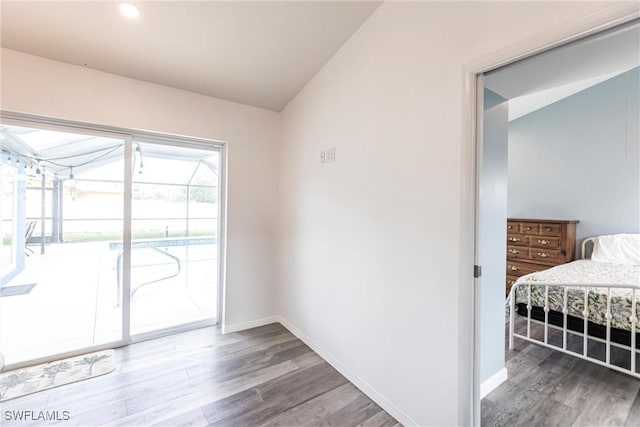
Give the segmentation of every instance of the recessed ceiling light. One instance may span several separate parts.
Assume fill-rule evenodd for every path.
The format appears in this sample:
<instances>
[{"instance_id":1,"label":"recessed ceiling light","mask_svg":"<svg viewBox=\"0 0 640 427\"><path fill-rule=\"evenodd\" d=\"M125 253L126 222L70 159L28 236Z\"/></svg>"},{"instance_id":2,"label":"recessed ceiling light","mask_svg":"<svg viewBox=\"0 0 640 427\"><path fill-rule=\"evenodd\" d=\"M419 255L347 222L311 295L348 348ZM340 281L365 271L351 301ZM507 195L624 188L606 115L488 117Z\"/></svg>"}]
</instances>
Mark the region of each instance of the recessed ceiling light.
<instances>
[{"instance_id":1,"label":"recessed ceiling light","mask_svg":"<svg viewBox=\"0 0 640 427\"><path fill-rule=\"evenodd\" d=\"M138 8L134 5L132 3L126 2L121 2L118 7L120 12L126 17L130 19L135 19L139 17L140 16L140 12Z\"/></svg>"}]
</instances>

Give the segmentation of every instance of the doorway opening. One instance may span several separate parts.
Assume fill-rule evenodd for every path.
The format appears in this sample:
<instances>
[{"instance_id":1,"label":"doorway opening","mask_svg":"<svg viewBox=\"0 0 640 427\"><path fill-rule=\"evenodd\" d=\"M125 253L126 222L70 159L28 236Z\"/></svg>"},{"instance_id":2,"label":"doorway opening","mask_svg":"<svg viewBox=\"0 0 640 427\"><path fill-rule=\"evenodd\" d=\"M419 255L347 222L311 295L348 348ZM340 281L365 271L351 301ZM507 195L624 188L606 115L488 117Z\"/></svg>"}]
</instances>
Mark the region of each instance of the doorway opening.
<instances>
[{"instance_id":1,"label":"doorway opening","mask_svg":"<svg viewBox=\"0 0 640 427\"><path fill-rule=\"evenodd\" d=\"M565 335L547 326L534 326L542 345L519 343L513 351L506 348L505 333L509 325L505 300L509 287L521 277L580 258L580 244L586 237L624 233L640 234L640 149L638 145L639 53L638 20L624 24L491 71L479 76L480 91L478 143L477 261L483 267L476 298L477 380L482 400L482 422L492 423L508 414L539 423L553 423L554 418L542 419L543 415L565 413L584 423L606 423L598 414L565 399L568 389L549 399L548 392L532 392L529 404L510 411L507 398L525 390L522 386L527 380L552 389L562 381L577 383L581 377L573 375L580 369L591 370L590 362L581 362L579 357L569 356L543 346L559 338L556 347L561 351L574 341L571 331ZM591 349L589 355L600 352L609 362L610 352L590 338L580 340L580 352L585 341ZM627 377L630 395L636 396L640 385L631 377ZM624 421L632 409L631 403L620 412L608 414ZM542 409L534 395L542 395L553 408ZM632 351L628 349L623 362L631 366ZM553 312L552 304L543 305L546 311ZM522 231L524 226L530 226L530 232ZM531 327L525 320L525 330Z\"/></svg>"}]
</instances>

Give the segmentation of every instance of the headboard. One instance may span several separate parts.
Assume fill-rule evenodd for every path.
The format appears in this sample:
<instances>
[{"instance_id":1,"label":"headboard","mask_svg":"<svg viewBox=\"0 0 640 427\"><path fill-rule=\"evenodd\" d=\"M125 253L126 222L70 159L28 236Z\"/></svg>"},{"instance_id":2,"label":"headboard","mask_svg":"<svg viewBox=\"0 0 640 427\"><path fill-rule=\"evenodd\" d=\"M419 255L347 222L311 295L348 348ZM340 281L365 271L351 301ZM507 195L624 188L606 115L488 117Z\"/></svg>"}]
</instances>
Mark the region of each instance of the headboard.
<instances>
[{"instance_id":1,"label":"headboard","mask_svg":"<svg viewBox=\"0 0 640 427\"><path fill-rule=\"evenodd\" d=\"M590 238L586 238L582 241L581 248L581 259L589 259L594 246L597 239L597 237L588 237ZM590 244L589 247L590 248L589 257L587 257L587 252L588 244Z\"/></svg>"}]
</instances>

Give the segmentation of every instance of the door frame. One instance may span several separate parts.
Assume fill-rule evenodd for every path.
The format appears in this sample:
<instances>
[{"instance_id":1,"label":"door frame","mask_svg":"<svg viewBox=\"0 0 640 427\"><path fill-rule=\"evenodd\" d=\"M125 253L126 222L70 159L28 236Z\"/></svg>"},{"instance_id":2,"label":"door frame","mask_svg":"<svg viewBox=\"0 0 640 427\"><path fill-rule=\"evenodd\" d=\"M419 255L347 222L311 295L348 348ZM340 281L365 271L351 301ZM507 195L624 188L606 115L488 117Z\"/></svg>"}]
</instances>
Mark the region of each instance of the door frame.
<instances>
[{"instance_id":1,"label":"door frame","mask_svg":"<svg viewBox=\"0 0 640 427\"><path fill-rule=\"evenodd\" d=\"M223 315L226 283L226 240L227 158L227 142L201 138L85 123L4 110L0 110L0 124L31 127L63 132L75 132L88 135L116 138L124 141L124 169L123 256L123 295L130 295L131 232L132 180L132 163L133 141L148 142L191 148L196 148L219 152L218 209L218 241L217 250L218 254L217 291L217 314L215 318L192 322L131 336L130 331L131 309L130 298L122 298L122 332L119 340L4 366L4 370L15 369L97 351L125 346L134 343L173 334L210 326L219 326Z\"/></svg>"},{"instance_id":2,"label":"door frame","mask_svg":"<svg viewBox=\"0 0 640 427\"><path fill-rule=\"evenodd\" d=\"M465 64L463 68L462 170L461 233L463 237L460 264L461 289L459 302L460 306L460 352L472 355L469 359L461 357L460 371L462 378L459 410L460 420L468 420L468 425L481 425L480 405L479 332L479 298L475 290L480 284L480 279L473 277L471 265L478 265L478 244L479 240L478 209L480 198L479 191L482 155L483 99L483 75L488 72L631 21L640 18L640 10L636 4L620 4L607 7L582 19L576 20Z\"/></svg>"}]
</instances>

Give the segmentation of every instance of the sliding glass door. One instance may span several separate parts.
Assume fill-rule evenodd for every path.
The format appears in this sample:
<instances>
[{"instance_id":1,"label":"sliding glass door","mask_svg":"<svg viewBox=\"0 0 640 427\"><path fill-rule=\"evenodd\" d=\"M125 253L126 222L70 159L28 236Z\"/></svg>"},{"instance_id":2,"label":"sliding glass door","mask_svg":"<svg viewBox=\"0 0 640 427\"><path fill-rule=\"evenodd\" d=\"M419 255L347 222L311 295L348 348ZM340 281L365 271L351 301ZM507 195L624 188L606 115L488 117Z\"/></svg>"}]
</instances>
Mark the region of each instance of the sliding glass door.
<instances>
[{"instance_id":1,"label":"sliding glass door","mask_svg":"<svg viewBox=\"0 0 640 427\"><path fill-rule=\"evenodd\" d=\"M127 140L117 136L95 133L91 134L4 124L0 130L1 142L0 165L2 197L0 229L3 238L0 274L0 350L9 366L91 348L116 345L123 342L123 310L116 298L116 263L118 251L114 246L122 247L124 224L124 188L125 172L123 161ZM89 180L98 170L103 180Z\"/></svg>"},{"instance_id":2,"label":"sliding glass door","mask_svg":"<svg viewBox=\"0 0 640 427\"><path fill-rule=\"evenodd\" d=\"M200 142L144 137L45 125L27 125L12 122L0 126L0 237L0 350L10 368L68 354L115 346L167 333L217 323L219 285L220 159L218 147Z\"/></svg>"},{"instance_id":3,"label":"sliding glass door","mask_svg":"<svg viewBox=\"0 0 640 427\"><path fill-rule=\"evenodd\" d=\"M136 335L178 327L182 325L214 320L217 316L218 262L218 219L219 159L218 152L185 146L137 142L134 146L132 201L131 304L131 333Z\"/></svg>"}]
</instances>

